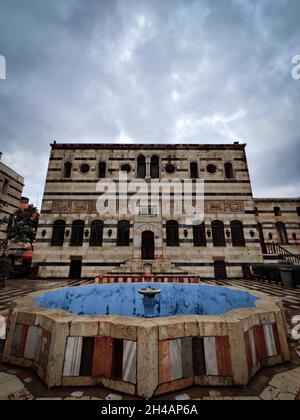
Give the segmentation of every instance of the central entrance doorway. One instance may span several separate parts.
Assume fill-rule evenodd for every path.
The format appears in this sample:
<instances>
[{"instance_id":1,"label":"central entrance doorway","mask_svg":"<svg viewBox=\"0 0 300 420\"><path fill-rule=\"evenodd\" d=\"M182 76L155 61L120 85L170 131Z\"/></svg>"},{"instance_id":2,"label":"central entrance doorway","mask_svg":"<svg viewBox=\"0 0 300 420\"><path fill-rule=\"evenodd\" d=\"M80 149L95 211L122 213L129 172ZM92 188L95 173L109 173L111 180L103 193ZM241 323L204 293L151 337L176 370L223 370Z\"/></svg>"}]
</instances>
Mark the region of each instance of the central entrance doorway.
<instances>
[{"instance_id":1,"label":"central entrance doorway","mask_svg":"<svg viewBox=\"0 0 300 420\"><path fill-rule=\"evenodd\" d=\"M154 260L155 258L155 240L154 233L151 231L144 231L142 234L142 248L141 259L144 260Z\"/></svg>"}]
</instances>

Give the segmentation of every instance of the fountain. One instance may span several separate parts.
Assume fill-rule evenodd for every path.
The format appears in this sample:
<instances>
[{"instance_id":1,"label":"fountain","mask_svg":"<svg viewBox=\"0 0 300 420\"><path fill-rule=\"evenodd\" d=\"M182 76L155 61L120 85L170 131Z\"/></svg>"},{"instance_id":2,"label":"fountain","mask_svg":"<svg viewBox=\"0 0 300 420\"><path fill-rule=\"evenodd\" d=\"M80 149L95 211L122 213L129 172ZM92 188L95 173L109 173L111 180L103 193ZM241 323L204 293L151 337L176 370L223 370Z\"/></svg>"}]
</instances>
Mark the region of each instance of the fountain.
<instances>
[{"instance_id":1,"label":"fountain","mask_svg":"<svg viewBox=\"0 0 300 420\"><path fill-rule=\"evenodd\" d=\"M149 398L193 386L245 386L262 367L273 366L291 360L287 341L285 318L280 299L272 298L261 293L228 287L209 286L200 284L160 283L119 283L65 288L35 293L13 302L10 315L3 359L7 363L33 369L48 387L93 386L99 385L128 394Z\"/></svg>"},{"instance_id":2,"label":"fountain","mask_svg":"<svg viewBox=\"0 0 300 420\"><path fill-rule=\"evenodd\" d=\"M138 289L138 293L143 295L144 297L143 301L145 318L149 318L156 317L155 312L155 306L159 304L159 301L155 299L154 300L155 296L161 293L161 289L148 287L146 288L142 288Z\"/></svg>"}]
</instances>

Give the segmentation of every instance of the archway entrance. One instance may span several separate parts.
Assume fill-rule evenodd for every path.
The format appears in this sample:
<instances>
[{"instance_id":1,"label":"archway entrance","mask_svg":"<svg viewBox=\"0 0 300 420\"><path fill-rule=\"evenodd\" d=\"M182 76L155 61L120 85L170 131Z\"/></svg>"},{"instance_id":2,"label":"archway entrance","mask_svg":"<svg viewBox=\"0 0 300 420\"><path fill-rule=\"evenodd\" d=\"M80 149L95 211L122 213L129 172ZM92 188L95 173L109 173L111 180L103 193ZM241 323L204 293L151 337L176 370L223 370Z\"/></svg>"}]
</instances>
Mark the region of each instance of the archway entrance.
<instances>
[{"instance_id":1,"label":"archway entrance","mask_svg":"<svg viewBox=\"0 0 300 420\"><path fill-rule=\"evenodd\" d=\"M154 260L155 258L155 240L154 233L151 231L144 231L142 234L142 254L141 256L142 260Z\"/></svg>"}]
</instances>

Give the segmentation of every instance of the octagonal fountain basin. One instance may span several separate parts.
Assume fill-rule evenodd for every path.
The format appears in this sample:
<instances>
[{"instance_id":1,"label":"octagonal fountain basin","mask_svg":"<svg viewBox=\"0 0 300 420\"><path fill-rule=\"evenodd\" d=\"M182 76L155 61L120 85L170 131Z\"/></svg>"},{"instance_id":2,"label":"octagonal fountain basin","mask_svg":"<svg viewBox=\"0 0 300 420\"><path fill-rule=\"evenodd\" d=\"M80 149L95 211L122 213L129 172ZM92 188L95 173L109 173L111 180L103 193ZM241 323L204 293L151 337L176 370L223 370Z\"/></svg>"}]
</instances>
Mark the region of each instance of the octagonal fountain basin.
<instances>
[{"instance_id":1,"label":"octagonal fountain basin","mask_svg":"<svg viewBox=\"0 0 300 420\"><path fill-rule=\"evenodd\" d=\"M245 291L231 289L224 287L187 284L139 283L132 284L116 284L76 287L47 292L35 298L41 308L60 309L79 315L117 315L131 317L162 317L182 315L216 315L225 313L234 309L245 308L254 308L258 298ZM145 311L148 302L153 302L153 310L151 314Z\"/></svg>"},{"instance_id":2,"label":"octagonal fountain basin","mask_svg":"<svg viewBox=\"0 0 300 420\"><path fill-rule=\"evenodd\" d=\"M214 386L246 385L261 368L279 364L290 359L284 314L280 300L256 292L224 287L203 286L198 284L133 283L75 287L35 293L12 303L3 361L11 364L32 368L48 387L67 386L102 386L128 394L147 398L197 385Z\"/></svg>"}]
</instances>

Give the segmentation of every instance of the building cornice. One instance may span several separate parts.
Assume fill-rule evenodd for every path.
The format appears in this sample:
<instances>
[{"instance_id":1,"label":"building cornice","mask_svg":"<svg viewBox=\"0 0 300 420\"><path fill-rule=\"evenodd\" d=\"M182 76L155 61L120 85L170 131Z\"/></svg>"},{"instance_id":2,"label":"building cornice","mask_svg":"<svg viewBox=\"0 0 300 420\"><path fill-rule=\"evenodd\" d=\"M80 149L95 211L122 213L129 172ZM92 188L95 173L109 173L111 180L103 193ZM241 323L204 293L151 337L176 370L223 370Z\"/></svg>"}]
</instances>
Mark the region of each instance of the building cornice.
<instances>
[{"instance_id":1,"label":"building cornice","mask_svg":"<svg viewBox=\"0 0 300 420\"><path fill-rule=\"evenodd\" d=\"M86 149L100 150L158 150L156 151L163 150L171 151L184 150L244 150L247 144L238 144L240 143L232 144L140 144L130 144L108 143L53 143L49 146L51 146L52 150L88 150Z\"/></svg>"}]
</instances>

